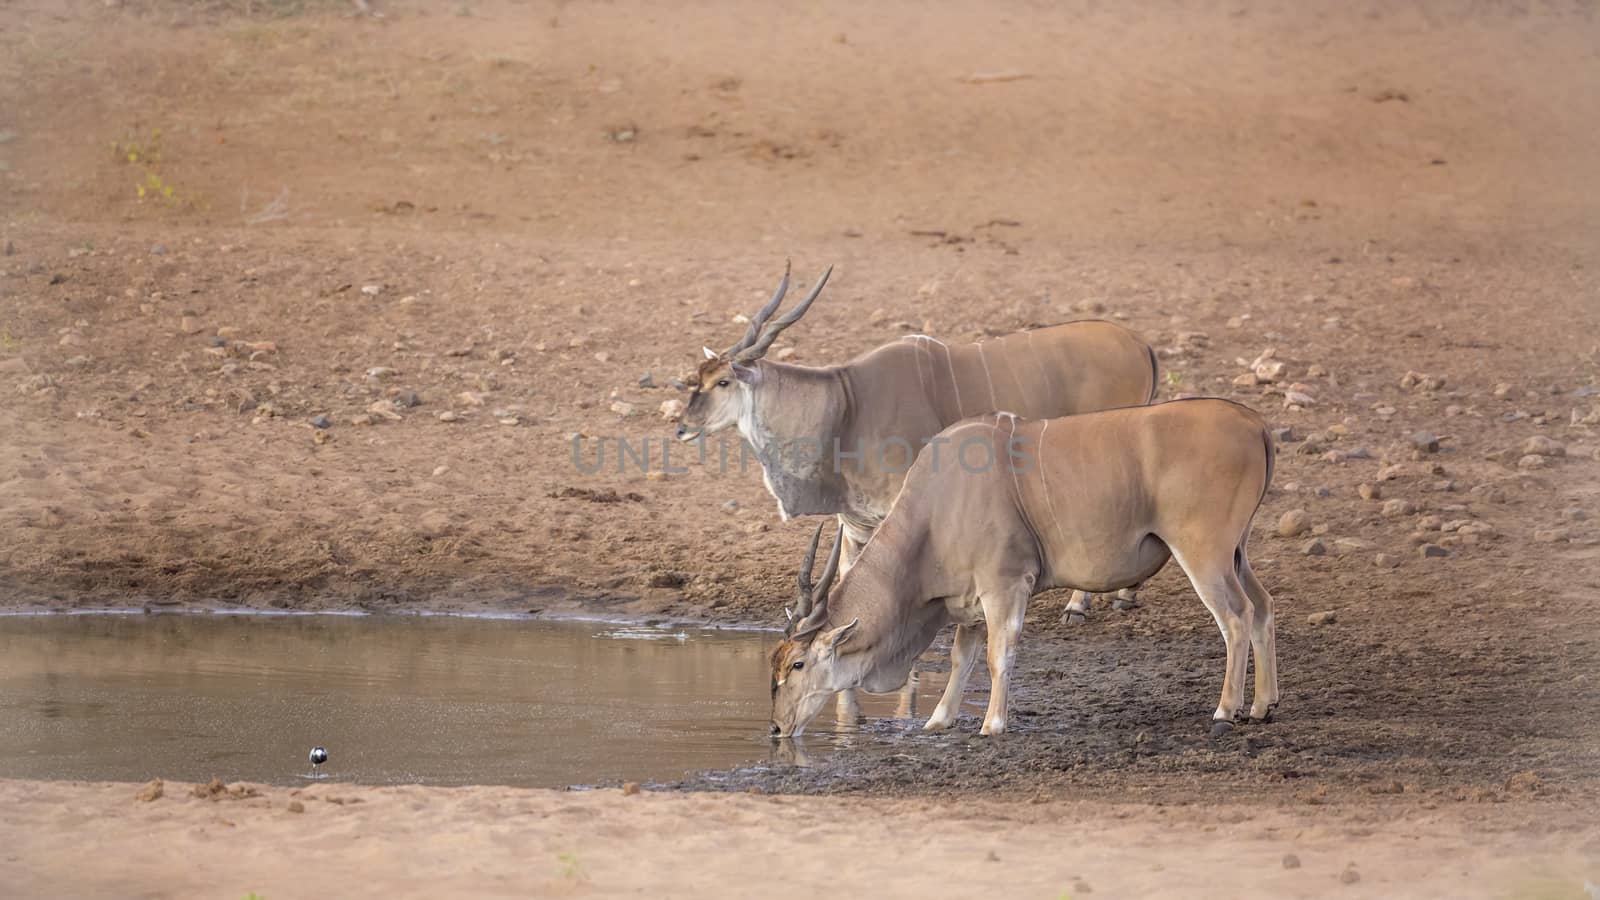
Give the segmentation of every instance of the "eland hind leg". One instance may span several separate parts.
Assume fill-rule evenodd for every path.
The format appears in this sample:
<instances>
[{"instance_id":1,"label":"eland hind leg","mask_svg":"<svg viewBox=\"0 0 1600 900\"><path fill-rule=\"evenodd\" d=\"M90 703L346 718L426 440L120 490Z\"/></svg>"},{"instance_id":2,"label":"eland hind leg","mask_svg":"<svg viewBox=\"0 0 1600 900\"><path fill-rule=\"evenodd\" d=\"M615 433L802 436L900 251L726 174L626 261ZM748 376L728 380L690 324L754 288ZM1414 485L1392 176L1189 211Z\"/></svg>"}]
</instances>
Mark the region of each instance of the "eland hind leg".
<instances>
[{"instance_id":1,"label":"eland hind leg","mask_svg":"<svg viewBox=\"0 0 1600 900\"><path fill-rule=\"evenodd\" d=\"M1265 722L1270 720L1280 700L1275 643L1275 614L1273 598L1260 582L1251 568L1242 545L1238 557L1238 575L1252 609L1251 645L1255 671L1254 695L1250 715L1253 720Z\"/></svg>"},{"instance_id":2,"label":"eland hind leg","mask_svg":"<svg viewBox=\"0 0 1600 900\"><path fill-rule=\"evenodd\" d=\"M1213 716L1212 736L1221 736L1230 731L1243 703L1244 682L1249 655L1249 643L1253 627L1253 609L1241 580L1234 571L1231 551L1225 554L1207 553L1198 559L1180 554L1175 547L1173 553L1203 603L1212 614L1224 639L1226 651L1225 675L1218 706Z\"/></svg>"}]
</instances>

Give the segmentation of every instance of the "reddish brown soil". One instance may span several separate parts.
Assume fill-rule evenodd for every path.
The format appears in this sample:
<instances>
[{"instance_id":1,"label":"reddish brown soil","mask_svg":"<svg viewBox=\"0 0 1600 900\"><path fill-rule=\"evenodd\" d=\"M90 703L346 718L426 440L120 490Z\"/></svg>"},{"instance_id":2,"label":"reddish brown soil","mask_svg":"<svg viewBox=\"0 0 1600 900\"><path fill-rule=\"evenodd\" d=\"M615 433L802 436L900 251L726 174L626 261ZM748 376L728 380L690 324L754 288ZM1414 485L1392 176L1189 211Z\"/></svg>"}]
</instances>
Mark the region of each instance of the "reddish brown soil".
<instances>
[{"instance_id":1,"label":"reddish brown soil","mask_svg":"<svg viewBox=\"0 0 1600 900\"><path fill-rule=\"evenodd\" d=\"M1325 449L1371 454L1335 462L1286 443L1253 540L1255 566L1279 602L1284 703L1280 721L1213 744L1200 731L1221 679L1221 642L1209 617L1174 571L1159 576L1129 613L1098 606L1086 627L1057 626L1063 595L1037 598L1026 638L1017 734L992 742L961 733L865 747L853 762L738 776L789 789L1135 791L1184 800L1212 788L1318 802L1329 790L1388 804L1395 788L1423 802L1593 796L1600 730L1594 675L1600 579L1600 440L1593 425L1600 373L1599 27L1592 4L1462 14L1460 4L984 5L981 11L908 4L386 4L374 19L333 4L132 2L77 5L24 0L0 16L0 477L0 602L12 608L150 605L569 611L775 623L811 522L780 523L756 473L584 474L573 467L571 435L663 442L665 385L708 345L729 343L790 256L803 280L835 263L827 295L784 339L802 362L840 361L915 328L954 341L1093 314L1116 317L1162 348L1166 394L1211 392L1248 402L1303 435L1343 425ZM1231 380L1269 347L1316 399L1304 410ZM1427 516L1488 522L1492 531L1426 559L1409 542ZM1327 531L1321 557L1276 534L1278 516L1298 506ZM1566 446L1541 469L1518 469L1523 442L1541 435ZM422 402L366 425L370 407L409 390ZM1414 454L1408 436L1424 429L1442 438L1438 454ZM1434 390L1401 386L1409 370L1446 379ZM1380 501L1356 494L1394 463ZM1383 517L1385 499L1411 500L1416 513Z\"/></svg>"}]
</instances>

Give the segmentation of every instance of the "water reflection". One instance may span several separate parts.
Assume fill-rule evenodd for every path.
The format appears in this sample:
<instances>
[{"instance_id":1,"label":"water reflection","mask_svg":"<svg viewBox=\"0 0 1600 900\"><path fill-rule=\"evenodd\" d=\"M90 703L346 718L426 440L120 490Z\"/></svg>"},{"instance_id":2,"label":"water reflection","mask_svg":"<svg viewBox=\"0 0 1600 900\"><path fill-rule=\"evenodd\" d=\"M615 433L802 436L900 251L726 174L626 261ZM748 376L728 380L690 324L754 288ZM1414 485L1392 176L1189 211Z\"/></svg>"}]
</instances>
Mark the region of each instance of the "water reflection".
<instances>
[{"instance_id":1,"label":"water reflection","mask_svg":"<svg viewBox=\"0 0 1600 900\"><path fill-rule=\"evenodd\" d=\"M304 775L309 748L324 744L332 756L323 768L332 779L379 783L562 785L612 780L674 779L691 770L725 768L764 759L784 765L806 765L814 754L869 738L820 716L809 745L773 748L767 736L770 707L766 658L775 634L442 617L246 616L158 615L0 617L0 777L144 780L153 777L292 783ZM896 698L863 696L863 711L871 717L892 715Z\"/></svg>"}]
</instances>

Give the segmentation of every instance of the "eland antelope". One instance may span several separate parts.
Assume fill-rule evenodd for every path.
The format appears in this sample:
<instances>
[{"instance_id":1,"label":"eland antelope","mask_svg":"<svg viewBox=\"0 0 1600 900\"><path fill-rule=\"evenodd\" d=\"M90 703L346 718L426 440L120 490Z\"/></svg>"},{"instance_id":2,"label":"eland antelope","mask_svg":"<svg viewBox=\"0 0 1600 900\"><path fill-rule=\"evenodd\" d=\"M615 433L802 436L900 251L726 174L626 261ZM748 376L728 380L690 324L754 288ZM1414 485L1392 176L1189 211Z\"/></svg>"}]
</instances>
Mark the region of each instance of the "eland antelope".
<instances>
[{"instance_id":1,"label":"eland antelope","mask_svg":"<svg viewBox=\"0 0 1600 900\"><path fill-rule=\"evenodd\" d=\"M919 455L895 504L856 562L829 591L839 548L819 584L807 591L815 543L802 568L803 616L772 654L773 735L798 736L834 692L862 688L874 692L896 689L946 621L956 622L949 682L926 728L938 730L953 724L985 625L991 688L982 734L998 734L1006 729L1010 678L1027 602L1034 593L1060 586L1099 593L1140 583L1175 558L1221 629L1227 654L1221 697L1213 717L1213 734L1225 733L1242 707L1248 650L1255 653L1255 683L1251 718L1267 720L1278 702L1273 601L1251 570L1246 548L1250 525L1271 480L1275 450L1266 422L1251 409L1222 399L1192 399L1033 422L1002 412L956 424Z\"/></svg>"},{"instance_id":2,"label":"eland antelope","mask_svg":"<svg viewBox=\"0 0 1600 900\"><path fill-rule=\"evenodd\" d=\"M1082 321L1009 334L993 340L954 346L926 335L909 335L841 365L814 367L771 361L764 356L779 334L805 314L828 280L831 266L799 304L773 320L790 284L788 267L775 293L754 316L741 340L720 353L705 347L704 359L689 380L692 393L678 424L676 437L688 443L733 426L754 450L783 520L802 515L836 515L844 531L846 570L886 516L919 450L948 426L968 417L1003 410L1042 419L1150 403L1157 389L1156 356L1150 347L1127 329L1106 321ZM1087 609L1087 595L1075 593L1068 609L1080 613Z\"/></svg>"}]
</instances>

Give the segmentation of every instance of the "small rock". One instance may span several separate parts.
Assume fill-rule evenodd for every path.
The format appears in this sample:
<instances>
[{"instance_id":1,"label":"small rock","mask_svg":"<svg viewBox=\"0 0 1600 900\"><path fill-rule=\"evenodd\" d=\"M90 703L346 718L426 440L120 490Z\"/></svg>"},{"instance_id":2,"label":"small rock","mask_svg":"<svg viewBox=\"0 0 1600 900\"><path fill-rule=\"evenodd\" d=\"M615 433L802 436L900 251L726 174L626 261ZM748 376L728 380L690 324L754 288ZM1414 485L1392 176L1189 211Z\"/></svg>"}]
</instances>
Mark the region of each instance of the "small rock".
<instances>
[{"instance_id":1,"label":"small rock","mask_svg":"<svg viewBox=\"0 0 1600 900\"><path fill-rule=\"evenodd\" d=\"M315 429L327 429L331 427L332 423L328 416L319 414L311 418L309 422Z\"/></svg>"},{"instance_id":2,"label":"small rock","mask_svg":"<svg viewBox=\"0 0 1600 900\"><path fill-rule=\"evenodd\" d=\"M200 332L204 327L203 323L195 316L186 315L181 317L179 327L184 334L195 334Z\"/></svg>"},{"instance_id":3,"label":"small rock","mask_svg":"<svg viewBox=\"0 0 1600 900\"><path fill-rule=\"evenodd\" d=\"M1492 394L1496 399L1507 400L1512 399L1516 389L1511 385L1507 383L1499 383L1493 389Z\"/></svg>"},{"instance_id":4,"label":"small rock","mask_svg":"<svg viewBox=\"0 0 1600 900\"><path fill-rule=\"evenodd\" d=\"M486 401L486 397L484 393L471 391L463 391L457 394L457 398L463 405L473 407L480 407L485 405Z\"/></svg>"},{"instance_id":5,"label":"small rock","mask_svg":"<svg viewBox=\"0 0 1600 900\"><path fill-rule=\"evenodd\" d=\"M622 792L624 796L631 796L639 794L641 790L641 785L637 782L629 781L622 784Z\"/></svg>"},{"instance_id":6,"label":"small rock","mask_svg":"<svg viewBox=\"0 0 1600 900\"><path fill-rule=\"evenodd\" d=\"M453 411L449 410L439 412L437 416L439 421L449 423L459 421L461 417Z\"/></svg>"},{"instance_id":7,"label":"small rock","mask_svg":"<svg viewBox=\"0 0 1600 900\"><path fill-rule=\"evenodd\" d=\"M1386 405L1379 405L1374 408L1374 412L1381 417L1386 418L1393 416L1396 412L1396 408Z\"/></svg>"},{"instance_id":8,"label":"small rock","mask_svg":"<svg viewBox=\"0 0 1600 900\"><path fill-rule=\"evenodd\" d=\"M375 419L370 414L358 414L349 420L351 425L356 426L369 426L375 423Z\"/></svg>"},{"instance_id":9,"label":"small rock","mask_svg":"<svg viewBox=\"0 0 1600 900\"><path fill-rule=\"evenodd\" d=\"M1233 386L1246 387L1255 386L1261 383L1254 373L1247 372L1236 376L1232 381Z\"/></svg>"},{"instance_id":10,"label":"small rock","mask_svg":"<svg viewBox=\"0 0 1600 900\"><path fill-rule=\"evenodd\" d=\"M1521 446L1521 453L1531 455L1535 454L1547 457L1560 457L1565 456L1566 452L1565 446L1559 442L1544 436L1534 436L1527 439Z\"/></svg>"},{"instance_id":11,"label":"small rock","mask_svg":"<svg viewBox=\"0 0 1600 900\"><path fill-rule=\"evenodd\" d=\"M1380 486L1376 484L1366 483L1360 483L1357 488L1358 494L1363 500L1369 500L1380 499L1382 495L1382 490Z\"/></svg>"},{"instance_id":12,"label":"small rock","mask_svg":"<svg viewBox=\"0 0 1600 900\"><path fill-rule=\"evenodd\" d=\"M1430 432L1424 431L1416 431L1410 437L1411 444L1418 450L1427 453L1434 453L1439 451L1439 439Z\"/></svg>"},{"instance_id":13,"label":"small rock","mask_svg":"<svg viewBox=\"0 0 1600 900\"><path fill-rule=\"evenodd\" d=\"M1588 515L1586 511L1579 507L1568 507L1562 511L1562 518L1568 521L1583 521L1587 519Z\"/></svg>"},{"instance_id":14,"label":"small rock","mask_svg":"<svg viewBox=\"0 0 1600 900\"><path fill-rule=\"evenodd\" d=\"M290 800L287 805L286 808L289 813L299 814L304 813L305 809L304 804L298 800Z\"/></svg>"},{"instance_id":15,"label":"small rock","mask_svg":"<svg viewBox=\"0 0 1600 900\"><path fill-rule=\"evenodd\" d=\"M1433 514L1420 518L1417 524L1417 528L1424 532L1429 532L1442 530L1442 518Z\"/></svg>"},{"instance_id":16,"label":"small rock","mask_svg":"<svg viewBox=\"0 0 1600 900\"><path fill-rule=\"evenodd\" d=\"M419 394L413 390L402 390L395 395L394 400L395 404L407 408L413 408L421 405L423 401Z\"/></svg>"},{"instance_id":17,"label":"small rock","mask_svg":"<svg viewBox=\"0 0 1600 900\"><path fill-rule=\"evenodd\" d=\"M1308 616L1308 623L1315 626L1328 625L1337 622L1337 615L1335 611L1328 610L1314 613Z\"/></svg>"},{"instance_id":18,"label":"small rock","mask_svg":"<svg viewBox=\"0 0 1600 900\"><path fill-rule=\"evenodd\" d=\"M679 399L673 398L660 403L659 410L662 418L670 422L679 419L685 408L685 404Z\"/></svg>"},{"instance_id":19,"label":"small rock","mask_svg":"<svg viewBox=\"0 0 1600 900\"><path fill-rule=\"evenodd\" d=\"M1311 395L1300 391L1290 390L1285 393L1284 400L1286 407L1293 406L1306 407L1315 405L1316 401Z\"/></svg>"},{"instance_id":20,"label":"small rock","mask_svg":"<svg viewBox=\"0 0 1600 900\"><path fill-rule=\"evenodd\" d=\"M1302 546L1302 554L1309 556L1324 556L1327 552L1327 547L1323 540L1319 538L1314 538Z\"/></svg>"},{"instance_id":21,"label":"small rock","mask_svg":"<svg viewBox=\"0 0 1600 900\"><path fill-rule=\"evenodd\" d=\"M1393 568L1399 565L1400 561L1399 557L1391 554L1383 553L1378 553L1374 558L1374 564L1381 568Z\"/></svg>"},{"instance_id":22,"label":"small rock","mask_svg":"<svg viewBox=\"0 0 1600 900\"><path fill-rule=\"evenodd\" d=\"M377 284L368 284L361 287L361 294L368 296L375 297L382 293L383 287Z\"/></svg>"},{"instance_id":23,"label":"small rock","mask_svg":"<svg viewBox=\"0 0 1600 900\"><path fill-rule=\"evenodd\" d=\"M1382 509L1382 515L1387 518L1393 518L1410 515L1416 512L1415 504L1408 500L1400 498L1396 498L1384 502Z\"/></svg>"},{"instance_id":24,"label":"small rock","mask_svg":"<svg viewBox=\"0 0 1600 900\"><path fill-rule=\"evenodd\" d=\"M143 785L134 798L139 802L152 802L164 796L164 783L161 778L156 778Z\"/></svg>"},{"instance_id":25,"label":"small rock","mask_svg":"<svg viewBox=\"0 0 1600 900\"><path fill-rule=\"evenodd\" d=\"M447 474L450 470L448 466L444 465L441 465L434 468L431 473L432 477L439 477Z\"/></svg>"},{"instance_id":26,"label":"small rock","mask_svg":"<svg viewBox=\"0 0 1600 900\"><path fill-rule=\"evenodd\" d=\"M639 378L637 383L640 388L653 388L656 386L651 373L647 371Z\"/></svg>"},{"instance_id":27,"label":"small rock","mask_svg":"<svg viewBox=\"0 0 1600 900\"><path fill-rule=\"evenodd\" d=\"M1545 456L1537 454L1527 454L1519 458L1517 462L1517 468L1526 470L1541 469L1547 466L1547 461Z\"/></svg>"},{"instance_id":28,"label":"small rock","mask_svg":"<svg viewBox=\"0 0 1600 900\"><path fill-rule=\"evenodd\" d=\"M1272 383L1283 378L1287 369L1287 365L1281 361L1267 360L1254 365L1252 372L1259 383Z\"/></svg>"},{"instance_id":29,"label":"small rock","mask_svg":"<svg viewBox=\"0 0 1600 900\"><path fill-rule=\"evenodd\" d=\"M1564 528L1549 528L1547 529L1536 529L1533 534L1534 541L1542 543L1562 543L1570 540L1570 532Z\"/></svg>"},{"instance_id":30,"label":"small rock","mask_svg":"<svg viewBox=\"0 0 1600 900\"><path fill-rule=\"evenodd\" d=\"M739 504L737 500L730 499L724 502L721 507L724 512L731 514L737 512L739 508Z\"/></svg>"},{"instance_id":31,"label":"small rock","mask_svg":"<svg viewBox=\"0 0 1600 900\"><path fill-rule=\"evenodd\" d=\"M151 246L149 251L150 255L159 256L165 255L168 252L166 246L160 243L156 243Z\"/></svg>"},{"instance_id":32,"label":"small rock","mask_svg":"<svg viewBox=\"0 0 1600 900\"><path fill-rule=\"evenodd\" d=\"M1393 480L1404 473L1404 466L1400 464L1396 464L1381 468L1376 475L1377 480L1381 482Z\"/></svg>"},{"instance_id":33,"label":"small rock","mask_svg":"<svg viewBox=\"0 0 1600 900\"><path fill-rule=\"evenodd\" d=\"M1301 862L1298 856L1292 853L1288 853L1282 857L1281 864L1284 869L1297 869L1301 867Z\"/></svg>"},{"instance_id":34,"label":"small rock","mask_svg":"<svg viewBox=\"0 0 1600 900\"><path fill-rule=\"evenodd\" d=\"M628 402L619 400L611 403L609 408L614 413L620 416L625 417L633 415L636 410L635 404Z\"/></svg>"},{"instance_id":35,"label":"small rock","mask_svg":"<svg viewBox=\"0 0 1600 900\"><path fill-rule=\"evenodd\" d=\"M1440 545L1433 543L1424 543L1418 546L1418 554L1423 558L1441 558L1450 556L1449 551Z\"/></svg>"},{"instance_id":36,"label":"small rock","mask_svg":"<svg viewBox=\"0 0 1600 900\"><path fill-rule=\"evenodd\" d=\"M1285 512L1280 518L1278 528L1279 534L1285 537L1295 537L1307 531L1310 526L1308 512L1303 509L1295 509Z\"/></svg>"},{"instance_id":37,"label":"small rock","mask_svg":"<svg viewBox=\"0 0 1600 900\"><path fill-rule=\"evenodd\" d=\"M1279 444L1290 443L1298 441L1299 437L1292 427L1283 427L1272 430L1272 434L1275 440Z\"/></svg>"},{"instance_id":38,"label":"small rock","mask_svg":"<svg viewBox=\"0 0 1600 900\"><path fill-rule=\"evenodd\" d=\"M1445 406L1444 413L1445 417L1456 417L1461 415L1465 412L1464 408L1459 405L1453 404Z\"/></svg>"}]
</instances>

